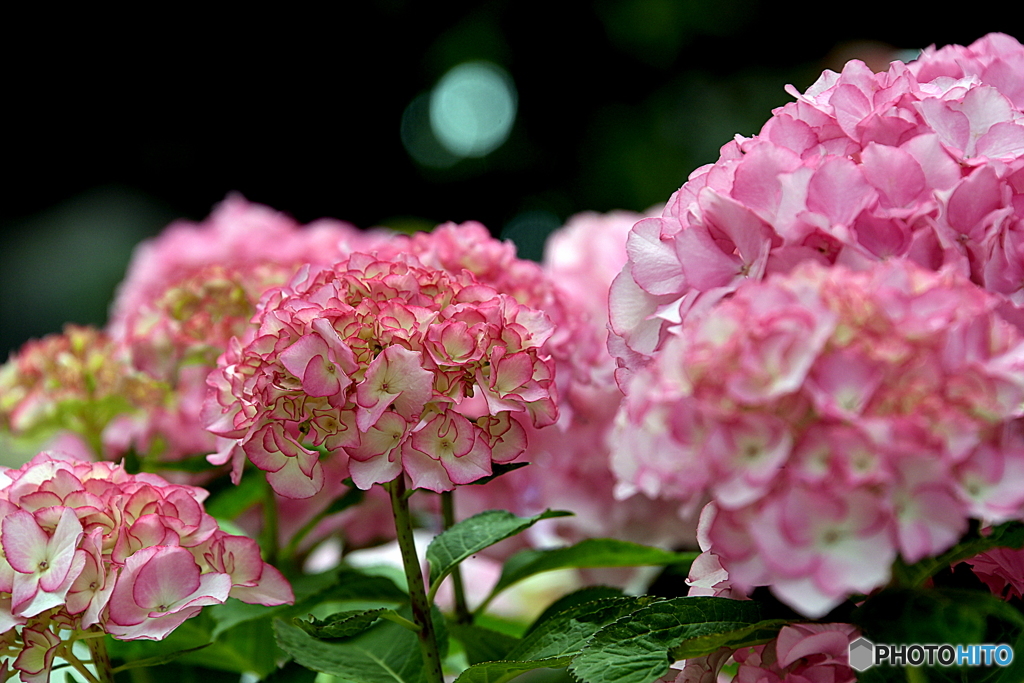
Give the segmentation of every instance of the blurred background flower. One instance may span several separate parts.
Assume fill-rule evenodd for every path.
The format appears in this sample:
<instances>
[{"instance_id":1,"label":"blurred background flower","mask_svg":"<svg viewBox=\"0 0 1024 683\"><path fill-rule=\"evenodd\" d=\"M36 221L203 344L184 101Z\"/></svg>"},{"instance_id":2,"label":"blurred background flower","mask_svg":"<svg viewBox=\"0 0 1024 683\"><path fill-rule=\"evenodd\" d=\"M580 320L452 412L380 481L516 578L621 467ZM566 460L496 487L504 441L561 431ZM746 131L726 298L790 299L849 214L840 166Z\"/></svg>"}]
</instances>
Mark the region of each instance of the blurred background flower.
<instances>
[{"instance_id":1,"label":"blurred background flower","mask_svg":"<svg viewBox=\"0 0 1024 683\"><path fill-rule=\"evenodd\" d=\"M2 151L8 171L0 213L0 361L27 339L60 330L65 322L103 325L113 292L135 244L178 217L200 219L231 190L290 214L303 224L327 215L364 227L419 228L447 221L480 220L496 235L515 240L523 257L540 259L544 237L580 210L643 210L666 199L698 165L713 161L735 133L754 134L775 108L791 100L783 85L806 89L822 71L855 57L880 70L893 58L909 59L927 44L969 43L991 30L1024 36L995 5L983 12L924 15L913 5L886 4L885 12L763 0L618 0L560 3L500 0L438 6L405 0L372 0L326 14L292 11L114 16L83 9L81 15L9 16L10 39L4 41L7 134Z\"/></svg>"}]
</instances>

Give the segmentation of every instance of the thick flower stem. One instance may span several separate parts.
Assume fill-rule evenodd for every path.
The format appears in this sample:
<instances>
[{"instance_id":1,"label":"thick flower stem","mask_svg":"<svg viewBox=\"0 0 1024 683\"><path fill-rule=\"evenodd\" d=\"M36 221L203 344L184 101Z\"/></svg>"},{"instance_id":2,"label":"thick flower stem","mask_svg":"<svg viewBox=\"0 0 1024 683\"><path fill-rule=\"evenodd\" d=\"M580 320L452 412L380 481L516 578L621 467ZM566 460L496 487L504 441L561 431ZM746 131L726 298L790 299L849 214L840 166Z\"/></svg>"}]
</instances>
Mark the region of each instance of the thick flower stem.
<instances>
[{"instance_id":1,"label":"thick flower stem","mask_svg":"<svg viewBox=\"0 0 1024 683\"><path fill-rule=\"evenodd\" d=\"M114 676L110 658L107 650L105 637L86 638L90 653L92 665L96 672L96 677L99 683L114 683Z\"/></svg>"},{"instance_id":2,"label":"thick flower stem","mask_svg":"<svg viewBox=\"0 0 1024 683\"><path fill-rule=\"evenodd\" d=\"M277 501L273 488L268 484L265 488L262 507L264 527L260 545L263 549L264 560L271 565L277 565L279 555L278 532L278 508Z\"/></svg>"},{"instance_id":3,"label":"thick flower stem","mask_svg":"<svg viewBox=\"0 0 1024 683\"><path fill-rule=\"evenodd\" d=\"M456 622L462 624L472 624L472 616L467 605L460 567L456 565L451 574L454 596ZM441 492L442 514L444 529L449 529L455 524L454 503L454 491L449 491Z\"/></svg>"},{"instance_id":4,"label":"thick flower stem","mask_svg":"<svg viewBox=\"0 0 1024 683\"><path fill-rule=\"evenodd\" d=\"M390 495L394 515L397 538L401 552L405 574L407 579L414 622L421 628L418 634L421 652L424 660L426 683L443 683L443 678L438 646L431 614L430 606L427 599L422 570L417 556L413 534L411 518L406 492L404 474L400 474L397 478L385 485Z\"/></svg>"}]
</instances>

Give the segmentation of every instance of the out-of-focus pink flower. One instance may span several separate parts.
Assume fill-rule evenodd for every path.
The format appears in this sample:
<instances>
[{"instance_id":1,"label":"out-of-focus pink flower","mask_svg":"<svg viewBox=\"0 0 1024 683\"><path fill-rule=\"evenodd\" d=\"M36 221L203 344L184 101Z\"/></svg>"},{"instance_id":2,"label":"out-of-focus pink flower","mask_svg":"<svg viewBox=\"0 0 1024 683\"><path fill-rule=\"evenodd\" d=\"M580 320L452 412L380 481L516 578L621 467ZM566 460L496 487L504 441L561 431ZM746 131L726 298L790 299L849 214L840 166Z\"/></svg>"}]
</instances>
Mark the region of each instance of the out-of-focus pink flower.
<instances>
[{"instance_id":1,"label":"out-of-focus pink flower","mask_svg":"<svg viewBox=\"0 0 1024 683\"><path fill-rule=\"evenodd\" d=\"M268 288L285 284L300 266L307 264L326 266L347 255L354 247L368 247L381 238L380 233L360 231L347 223L325 219L306 226L265 206L251 203L238 195L230 195L203 223L175 222L156 238L138 246L111 310L110 335L130 352L133 365L172 385L175 400L167 406L119 419L107 436L107 447L116 457L134 447L137 452L168 461L217 450L212 436L206 431L199 415L205 391L205 378L227 346L230 337L244 334L260 297Z\"/></svg>"},{"instance_id":2,"label":"out-of-focus pink flower","mask_svg":"<svg viewBox=\"0 0 1024 683\"><path fill-rule=\"evenodd\" d=\"M0 427L20 437L35 438L52 435L60 429L81 435L92 449L98 450L109 426L119 415L141 415L161 408L168 393L168 386L133 368L124 350L105 332L89 327L66 325L64 332L28 342L0 368Z\"/></svg>"},{"instance_id":3,"label":"out-of-focus pink flower","mask_svg":"<svg viewBox=\"0 0 1024 683\"><path fill-rule=\"evenodd\" d=\"M275 605L294 602L292 590L279 571L262 561L255 541L223 532L201 505L207 494L203 489L173 484L154 474L129 475L121 466L107 462L85 462L43 452L18 469L0 469L0 631L22 650L14 668L44 681L62 630L91 629L105 632L121 639L161 639L205 605L222 603L230 596L252 603Z\"/></svg>"},{"instance_id":4,"label":"out-of-focus pink flower","mask_svg":"<svg viewBox=\"0 0 1024 683\"><path fill-rule=\"evenodd\" d=\"M261 299L253 330L242 342L235 337L208 380L210 391L204 411L209 428L224 444L212 462L233 462L236 478L244 456L265 472L275 492L294 499L312 496L323 487L324 477L317 447L349 460L349 472L359 488L389 481L405 471L415 486L442 492L490 473L491 461L507 462L520 455L525 444L522 422L539 427L556 421L553 362L542 350L553 329L548 317L477 281L466 270L456 275L424 267L411 255L388 260L358 253L330 269L300 271L288 285L271 290ZM469 346L484 352L466 354L445 330L473 338Z\"/></svg>"},{"instance_id":5,"label":"out-of-focus pink flower","mask_svg":"<svg viewBox=\"0 0 1024 683\"><path fill-rule=\"evenodd\" d=\"M111 334L130 348L137 366L171 381L184 361L213 365L231 337L243 334L264 290L286 283L299 267L306 263L328 265L355 246L370 245L375 238L343 222L325 219L304 227L287 216L262 205L251 203L238 195L230 195L203 223L175 222L155 238L138 246L112 307Z\"/></svg>"},{"instance_id":6,"label":"out-of-focus pink flower","mask_svg":"<svg viewBox=\"0 0 1024 683\"><path fill-rule=\"evenodd\" d=\"M722 668L730 661L733 651L727 648L722 648L708 655L689 659L685 661L681 670L673 669L659 681L666 683L718 683Z\"/></svg>"},{"instance_id":7,"label":"out-of-focus pink flower","mask_svg":"<svg viewBox=\"0 0 1024 683\"><path fill-rule=\"evenodd\" d=\"M1006 599L1024 597L1024 550L1007 548L994 548L964 561L989 588L993 594Z\"/></svg>"},{"instance_id":8,"label":"out-of-focus pink flower","mask_svg":"<svg viewBox=\"0 0 1024 683\"><path fill-rule=\"evenodd\" d=\"M1024 326L1021 255L1024 208L1024 47L1009 35L991 34L970 45L928 49L911 65L894 62L887 72L874 73L860 61L850 61L840 74L828 71L804 93L787 88L797 100L776 110L757 136L729 141L717 162L697 169L668 202L661 216L640 221L627 238L629 260L611 288L611 348L621 367L621 381L650 361L680 324L736 290L745 281L789 270L804 260L859 267L881 260L904 257L926 268L949 267L999 296L1004 315Z\"/></svg>"},{"instance_id":9,"label":"out-of-focus pink flower","mask_svg":"<svg viewBox=\"0 0 1024 683\"><path fill-rule=\"evenodd\" d=\"M849 644L858 637L856 629L848 624L798 624L784 626L775 640L765 645L737 650L732 656L739 665L734 683L854 683L856 676L849 664Z\"/></svg>"},{"instance_id":10,"label":"out-of-focus pink flower","mask_svg":"<svg viewBox=\"0 0 1024 683\"><path fill-rule=\"evenodd\" d=\"M1024 518L1024 481L1018 475L1024 462L1021 415L1024 396L1024 337L997 313L1001 301L948 268L935 274L902 259L857 270L808 262L785 274L743 284L730 296L674 332L655 360L633 377L614 437L613 464L623 498L636 493L678 501L690 509L709 493L715 504L701 548L717 557L735 588L769 585L781 599L809 616L821 616L852 593L865 593L887 581L897 552L909 563L940 553L957 541L971 517L1000 521ZM698 585L706 591L716 569L709 555Z\"/></svg>"}]
</instances>

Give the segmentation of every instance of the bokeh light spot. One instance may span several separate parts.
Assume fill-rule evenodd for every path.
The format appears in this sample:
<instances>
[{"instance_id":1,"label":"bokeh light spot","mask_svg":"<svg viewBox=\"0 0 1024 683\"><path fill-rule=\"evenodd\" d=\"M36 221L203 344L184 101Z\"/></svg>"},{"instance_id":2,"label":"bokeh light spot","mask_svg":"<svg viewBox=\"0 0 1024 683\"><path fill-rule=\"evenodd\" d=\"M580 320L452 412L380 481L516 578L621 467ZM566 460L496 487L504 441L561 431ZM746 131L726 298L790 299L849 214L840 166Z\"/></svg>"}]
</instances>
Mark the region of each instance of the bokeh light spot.
<instances>
[{"instance_id":1,"label":"bokeh light spot","mask_svg":"<svg viewBox=\"0 0 1024 683\"><path fill-rule=\"evenodd\" d=\"M430 126L437 140L451 153L459 157L482 157L499 147L508 137L515 120L517 108L517 96L513 82L505 71L488 62L466 62L454 67L444 75L431 92L429 106Z\"/></svg>"}]
</instances>

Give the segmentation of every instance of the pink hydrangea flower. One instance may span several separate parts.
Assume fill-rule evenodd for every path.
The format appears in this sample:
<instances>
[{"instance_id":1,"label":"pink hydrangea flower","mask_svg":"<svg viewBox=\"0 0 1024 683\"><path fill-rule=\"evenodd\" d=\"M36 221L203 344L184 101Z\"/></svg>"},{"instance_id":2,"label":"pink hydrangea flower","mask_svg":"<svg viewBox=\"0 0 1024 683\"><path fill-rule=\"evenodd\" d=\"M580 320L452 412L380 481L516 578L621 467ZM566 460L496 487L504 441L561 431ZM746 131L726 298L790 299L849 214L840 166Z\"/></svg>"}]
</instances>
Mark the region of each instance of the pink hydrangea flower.
<instances>
[{"instance_id":1,"label":"pink hydrangea flower","mask_svg":"<svg viewBox=\"0 0 1024 683\"><path fill-rule=\"evenodd\" d=\"M681 670L673 670L659 681L666 683L718 683L724 679L736 683L854 683L856 676L849 664L849 644L859 636L856 629L850 624L795 623L783 627L775 640L760 646L744 648L734 651L724 648L705 656L686 660ZM736 674L731 677L721 672L730 661L736 666Z\"/></svg>"},{"instance_id":2,"label":"pink hydrangea flower","mask_svg":"<svg viewBox=\"0 0 1024 683\"><path fill-rule=\"evenodd\" d=\"M994 548L964 561L973 569L976 575L984 582L995 595L1007 599L1024 597L1024 550L1008 548Z\"/></svg>"},{"instance_id":3,"label":"pink hydrangea flower","mask_svg":"<svg viewBox=\"0 0 1024 683\"><path fill-rule=\"evenodd\" d=\"M473 221L461 224L445 223L430 232L419 232L410 236L398 235L374 247L380 258L394 258L401 254L412 253L426 266L454 274L465 270L471 273L479 282L513 298L521 304L544 312L553 324L553 331L544 345L545 351L554 358L559 368L560 386L572 379L585 382L589 381L595 359L604 359L603 329L590 326L588 314L540 264L518 258L514 243L493 238L485 226ZM613 246L610 258L617 261L618 243L603 236L596 238L602 244ZM596 299L600 293L590 295Z\"/></svg>"},{"instance_id":4,"label":"pink hydrangea flower","mask_svg":"<svg viewBox=\"0 0 1024 683\"><path fill-rule=\"evenodd\" d=\"M734 683L854 683L856 676L849 664L849 644L859 636L856 629L848 624L798 624L784 626L775 640L765 645L738 650L733 655L733 659L739 664Z\"/></svg>"},{"instance_id":5,"label":"pink hydrangea flower","mask_svg":"<svg viewBox=\"0 0 1024 683\"><path fill-rule=\"evenodd\" d=\"M704 524L703 550L713 549L735 588L769 585L781 599L809 616L821 616L852 593L865 593L886 582L897 553L910 563L946 550L963 534L971 517L996 521L1024 518L1024 437L1021 420L1024 391L1024 336L997 314L1001 301L948 268L935 274L902 259L857 270L810 261L786 274L745 282L730 296L673 332L654 362L633 376L614 436L613 464L622 498L637 493L674 500L691 510L709 493L716 506Z\"/></svg>"},{"instance_id":6,"label":"pink hydrangea flower","mask_svg":"<svg viewBox=\"0 0 1024 683\"><path fill-rule=\"evenodd\" d=\"M222 603L230 596L252 603L278 605L295 601L290 586L278 570L262 561L255 541L223 532L201 506L207 492L191 486L174 485L154 474L129 475L121 466L106 462L83 462L44 451L18 469L0 468L0 631L10 650L20 652L13 665L25 680L46 681L63 630L92 630L108 633L120 639L161 639L205 605Z\"/></svg>"},{"instance_id":7,"label":"pink hydrangea flower","mask_svg":"<svg viewBox=\"0 0 1024 683\"><path fill-rule=\"evenodd\" d=\"M859 61L850 61L840 74L828 71L804 93L788 88L797 100L776 110L757 136L729 141L717 162L697 169L669 201L661 216L640 221L627 238L629 260L611 288L611 349L620 364L622 380L650 361L681 322L735 291L745 281L788 270L804 260L858 267L880 260L904 257L926 268L949 267L999 296L1003 315L1024 326L1021 254L1024 247L1024 88L1024 47L1009 35L991 34L971 45L929 49L909 66L895 61L886 73L874 73Z\"/></svg>"},{"instance_id":8,"label":"pink hydrangea flower","mask_svg":"<svg viewBox=\"0 0 1024 683\"><path fill-rule=\"evenodd\" d=\"M541 349L553 330L548 317L477 281L466 271L456 275L424 267L411 255L387 260L358 252L329 270L302 269L288 285L268 291L260 303L253 330L243 341L234 338L208 381L210 390L205 409L207 426L224 444L212 462L234 462L237 477L244 457L266 472L274 491L291 498L310 497L323 487L324 477L318 449L348 456L350 474L359 488L389 481L406 471L415 485L441 492L490 474L491 462L510 462L526 448L523 421L539 427L556 421L553 362Z\"/></svg>"},{"instance_id":9,"label":"pink hydrangea flower","mask_svg":"<svg viewBox=\"0 0 1024 683\"><path fill-rule=\"evenodd\" d=\"M121 415L137 415L160 409L168 393L168 387L147 374L134 369L123 349L105 332L89 327L66 325L64 332L28 342L0 368L0 427L19 437L34 438L49 436L60 430L69 431L81 435L95 452L101 450L101 443L112 423Z\"/></svg>"},{"instance_id":10,"label":"pink hydrangea flower","mask_svg":"<svg viewBox=\"0 0 1024 683\"><path fill-rule=\"evenodd\" d=\"M175 222L156 238L138 246L113 304L109 328L112 337L129 351L133 365L172 385L174 402L140 415L124 415L116 421L106 439L107 450L116 457L132 449L144 454L158 448L157 456L167 461L215 450L214 440L204 427L200 415L205 392L205 378L227 346L230 337L244 334L261 295L269 288L285 284L303 264L329 265L356 247L367 247L379 239L378 233L362 232L347 223L325 219L306 226L265 206L249 203L239 195L230 195L203 223Z\"/></svg>"},{"instance_id":11,"label":"pink hydrangea flower","mask_svg":"<svg viewBox=\"0 0 1024 683\"><path fill-rule=\"evenodd\" d=\"M623 211L606 214L586 213L571 217L565 226L550 236L541 265L517 259L513 245L493 239L483 226L475 223L441 225L433 232L398 239L391 249L415 253L425 262L454 274L468 269L481 282L549 315L555 328L544 348L555 362L559 397L559 420L555 426L538 429L525 425L529 443L521 458L533 464L485 485L461 490L456 501L459 518L499 505L526 516L550 508L574 510L576 516L547 521L534 527L518 541L543 546L575 542L590 537L610 536L664 545L682 540L689 533L676 521L658 513L658 503L638 497L622 502L613 497L614 478L610 469L607 436L622 396L613 379L614 362L607 352L607 294L610 283L626 261L625 236L642 215ZM514 541L490 552L498 555L513 551L517 546Z\"/></svg>"}]
</instances>

